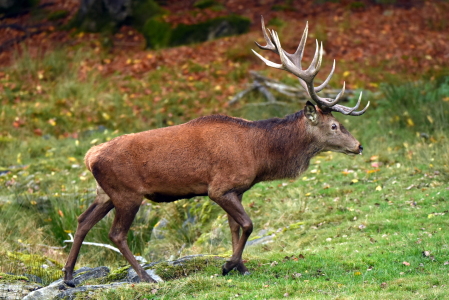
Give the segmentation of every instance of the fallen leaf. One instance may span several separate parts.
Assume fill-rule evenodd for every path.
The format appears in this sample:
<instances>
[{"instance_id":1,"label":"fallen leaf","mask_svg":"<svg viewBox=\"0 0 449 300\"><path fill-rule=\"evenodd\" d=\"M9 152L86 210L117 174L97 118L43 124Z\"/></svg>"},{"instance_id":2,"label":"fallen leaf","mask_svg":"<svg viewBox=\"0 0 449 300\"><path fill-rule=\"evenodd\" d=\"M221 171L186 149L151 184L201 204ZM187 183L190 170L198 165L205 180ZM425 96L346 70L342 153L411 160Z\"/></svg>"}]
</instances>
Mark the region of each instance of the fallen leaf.
<instances>
[{"instance_id":1,"label":"fallen leaf","mask_svg":"<svg viewBox=\"0 0 449 300\"><path fill-rule=\"evenodd\" d=\"M43 134L42 130L38 128L36 129L35 130L34 128L33 133L38 136L42 136Z\"/></svg>"},{"instance_id":2,"label":"fallen leaf","mask_svg":"<svg viewBox=\"0 0 449 300\"><path fill-rule=\"evenodd\" d=\"M378 160L379 156L378 155L374 155L370 157L370 160L373 161Z\"/></svg>"}]
</instances>

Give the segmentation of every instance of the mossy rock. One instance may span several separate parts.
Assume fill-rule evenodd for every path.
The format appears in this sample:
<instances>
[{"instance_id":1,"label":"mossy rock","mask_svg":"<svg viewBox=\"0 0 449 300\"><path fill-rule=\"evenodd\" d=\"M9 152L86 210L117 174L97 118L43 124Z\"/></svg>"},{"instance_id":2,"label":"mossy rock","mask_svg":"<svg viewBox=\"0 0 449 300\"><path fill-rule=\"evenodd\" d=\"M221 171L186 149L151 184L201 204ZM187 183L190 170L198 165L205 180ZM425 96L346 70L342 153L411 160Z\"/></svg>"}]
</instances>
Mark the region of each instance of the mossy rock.
<instances>
[{"instance_id":1,"label":"mossy rock","mask_svg":"<svg viewBox=\"0 0 449 300\"><path fill-rule=\"evenodd\" d=\"M153 17L147 20L140 30L147 42L147 47L155 49L198 43L222 37L241 34L248 32L250 25L250 19L236 15L231 15L231 16L215 18L201 23L189 25L181 24L172 29L170 24L166 22L160 17Z\"/></svg>"},{"instance_id":2,"label":"mossy rock","mask_svg":"<svg viewBox=\"0 0 449 300\"><path fill-rule=\"evenodd\" d=\"M222 37L241 34L248 32L251 23L249 19L238 15L231 15L229 16L216 18L200 23L191 25L179 24L172 32L169 45L174 46L197 43Z\"/></svg>"},{"instance_id":3,"label":"mossy rock","mask_svg":"<svg viewBox=\"0 0 449 300\"><path fill-rule=\"evenodd\" d=\"M30 254L18 252L7 252L6 258L10 262L5 262L3 257L2 264L8 263L9 265L10 273L17 274L27 274L36 276L42 279L44 283L48 283L62 277L62 265L54 260L46 257L34 254Z\"/></svg>"},{"instance_id":4,"label":"mossy rock","mask_svg":"<svg viewBox=\"0 0 449 300\"><path fill-rule=\"evenodd\" d=\"M129 266L130 265L119 268L118 268L110 272L108 276L105 278L104 278L103 282L107 282L108 283L122 280L126 278L128 273L128 271L131 267Z\"/></svg>"},{"instance_id":5,"label":"mossy rock","mask_svg":"<svg viewBox=\"0 0 449 300\"><path fill-rule=\"evenodd\" d=\"M128 21L126 22L130 22L133 26L139 30L143 29L143 28L148 20L168 14L167 10L159 6L155 1L151 0L141 0L137 1L132 1L132 15Z\"/></svg>"},{"instance_id":6,"label":"mossy rock","mask_svg":"<svg viewBox=\"0 0 449 300\"><path fill-rule=\"evenodd\" d=\"M143 26L141 31L144 36L147 43L148 48L156 49L163 48L169 46L172 30L170 25L158 17L154 17L147 20Z\"/></svg>"}]
</instances>

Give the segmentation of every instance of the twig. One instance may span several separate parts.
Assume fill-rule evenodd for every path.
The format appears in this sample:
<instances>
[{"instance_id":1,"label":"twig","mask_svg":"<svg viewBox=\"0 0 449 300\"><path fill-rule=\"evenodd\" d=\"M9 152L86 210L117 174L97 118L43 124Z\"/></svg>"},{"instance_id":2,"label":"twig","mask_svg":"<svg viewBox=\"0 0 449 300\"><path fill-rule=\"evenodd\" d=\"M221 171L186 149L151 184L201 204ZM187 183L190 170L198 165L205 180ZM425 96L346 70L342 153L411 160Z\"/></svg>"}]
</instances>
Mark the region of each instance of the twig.
<instances>
[{"instance_id":1,"label":"twig","mask_svg":"<svg viewBox=\"0 0 449 300\"><path fill-rule=\"evenodd\" d=\"M82 244L85 245L90 245L107 248L114 251L119 253L121 254L120 250L117 248L107 244L96 243L92 242L87 242L83 241ZM63 243L73 243L74 241L73 235L69 233L70 240L64 240Z\"/></svg>"},{"instance_id":2,"label":"twig","mask_svg":"<svg viewBox=\"0 0 449 300\"><path fill-rule=\"evenodd\" d=\"M121 254L120 250L117 248L107 244L97 243L91 242L87 242L83 241L82 244L83 245L90 245L107 248ZM73 243L74 241L73 235L69 233L70 240L64 240L63 243ZM146 259L141 256L134 256L137 260L143 262L147 262Z\"/></svg>"}]
</instances>

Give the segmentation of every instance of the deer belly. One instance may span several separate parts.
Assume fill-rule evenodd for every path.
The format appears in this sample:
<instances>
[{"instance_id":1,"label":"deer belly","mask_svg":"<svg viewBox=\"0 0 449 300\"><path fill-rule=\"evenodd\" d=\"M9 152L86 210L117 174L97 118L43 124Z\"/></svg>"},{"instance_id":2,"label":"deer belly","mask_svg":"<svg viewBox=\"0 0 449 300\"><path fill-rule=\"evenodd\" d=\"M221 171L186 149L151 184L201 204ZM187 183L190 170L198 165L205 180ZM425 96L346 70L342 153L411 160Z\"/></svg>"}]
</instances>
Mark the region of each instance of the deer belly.
<instances>
[{"instance_id":1,"label":"deer belly","mask_svg":"<svg viewBox=\"0 0 449 300\"><path fill-rule=\"evenodd\" d=\"M178 195L168 194L156 193L153 193L149 194L145 194L144 196L145 198L155 202L161 203L162 202L171 202L182 199L188 199L192 198L196 196L207 196L207 193L203 194L192 193L188 194Z\"/></svg>"}]
</instances>

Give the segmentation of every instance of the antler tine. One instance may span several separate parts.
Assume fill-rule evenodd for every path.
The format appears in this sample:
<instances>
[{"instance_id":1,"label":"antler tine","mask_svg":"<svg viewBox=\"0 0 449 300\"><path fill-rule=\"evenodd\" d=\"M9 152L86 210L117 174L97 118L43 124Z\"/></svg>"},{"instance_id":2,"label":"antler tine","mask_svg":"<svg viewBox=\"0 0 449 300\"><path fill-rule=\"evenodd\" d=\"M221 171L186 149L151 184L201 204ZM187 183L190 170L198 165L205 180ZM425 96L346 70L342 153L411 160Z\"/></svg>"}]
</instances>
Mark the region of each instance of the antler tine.
<instances>
[{"instance_id":1,"label":"antler tine","mask_svg":"<svg viewBox=\"0 0 449 300\"><path fill-rule=\"evenodd\" d=\"M332 107L332 110L339 112L346 115L358 116L363 114L366 111L370 104L370 102L368 102L366 106L363 110L359 111L356 111L358 108L361 102L362 96L362 91L359 96L357 104L352 108L346 107L347 106L338 105L338 104Z\"/></svg>"},{"instance_id":2,"label":"antler tine","mask_svg":"<svg viewBox=\"0 0 449 300\"><path fill-rule=\"evenodd\" d=\"M317 87L315 87L315 91L318 92L319 92L326 87L330 80L333 75L335 68L335 60L334 58L332 69L325 81L319 86Z\"/></svg>"},{"instance_id":3,"label":"antler tine","mask_svg":"<svg viewBox=\"0 0 449 300\"><path fill-rule=\"evenodd\" d=\"M313 85L313 80L316 75L319 71L321 66L323 52L322 42L320 47L318 40L316 40L316 47L315 54L309 67L305 72L310 74L312 77L311 81L307 83L307 90L310 96L316 103L316 104L322 108L326 108L328 109L337 104L341 97L344 93L345 89L345 83L343 83L343 87L339 94L337 95L335 99L327 98L321 98L315 93L321 91L330 79L333 74L335 66L335 60L333 68L331 72L323 84L316 88Z\"/></svg>"},{"instance_id":4,"label":"antler tine","mask_svg":"<svg viewBox=\"0 0 449 300\"><path fill-rule=\"evenodd\" d=\"M260 49L274 51L272 52L278 53L278 51L273 43L271 38L269 34L270 32L270 31L266 29L263 16L261 16L262 31L264 36L264 38L267 44L266 46L263 46L256 42L255 43Z\"/></svg>"},{"instance_id":5,"label":"antler tine","mask_svg":"<svg viewBox=\"0 0 449 300\"><path fill-rule=\"evenodd\" d=\"M299 78L303 80L307 83L306 77L308 80L312 79L309 75L300 68L294 64L290 58L288 57L286 53L282 48L278 34L274 31L271 31L271 35L275 44L276 48L280 50L281 51L278 51L281 61L282 65L282 69L287 71L291 73Z\"/></svg>"},{"instance_id":6,"label":"antler tine","mask_svg":"<svg viewBox=\"0 0 449 300\"><path fill-rule=\"evenodd\" d=\"M304 51L308 33L308 22L306 22L306 25L304 31L297 49L294 54L291 54L284 51L287 56L297 67L301 68L301 63Z\"/></svg>"},{"instance_id":7,"label":"antler tine","mask_svg":"<svg viewBox=\"0 0 449 300\"><path fill-rule=\"evenodd\" d=\"M370 102L368 102L364 109L360 111L355 111L351 112L351 113L346 110L349 109L349 108L338 104L333 107L332 108L333 111L339 112L346 115L357 116L364 114L370 105ZM351 108L350 110L352 110Z\"/></svg>"},{"instance_id":8,"label":"antler tine","mask_svg":"<svg viewBox=\"0 0 449 300\"><path fill-rule=\"evenodd\" d=\"M308 73L314 73L315 75L318 73L320 65L321 65L320 61L322 60L322 48L320 51L320 48L318 40L316 40L316 47L314 56L312 60L312 61L306 71ZM319 66L318 64L319 62Z\"/></svg>"}]
</instances>

